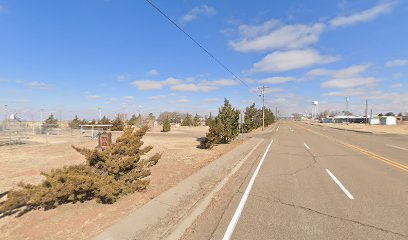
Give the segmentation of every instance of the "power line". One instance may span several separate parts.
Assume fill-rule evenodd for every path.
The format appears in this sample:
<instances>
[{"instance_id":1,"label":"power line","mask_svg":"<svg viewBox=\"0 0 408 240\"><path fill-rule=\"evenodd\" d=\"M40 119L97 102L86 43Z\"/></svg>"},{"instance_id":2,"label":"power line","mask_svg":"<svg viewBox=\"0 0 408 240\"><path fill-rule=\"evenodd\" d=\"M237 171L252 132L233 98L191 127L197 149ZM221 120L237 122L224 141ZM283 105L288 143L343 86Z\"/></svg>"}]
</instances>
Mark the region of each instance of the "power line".
<instances>
[{"instance_id":1,"label":"power line","mask_svg":"<svg viewBox=\"0 0 408 240\"><path fill-rule=\"evenodd\" d=\"M223 68L228 72L236 79L238 80L248 88L251 89L249 85L247 84L233 72L223 63L216 57L203 46L188 33L174 21L165 13L158 7L149 0L146 0L147 4L148 3L162 15L175 26L189 38L208 55L215 61Z\"/></svg>"}]
</instances>

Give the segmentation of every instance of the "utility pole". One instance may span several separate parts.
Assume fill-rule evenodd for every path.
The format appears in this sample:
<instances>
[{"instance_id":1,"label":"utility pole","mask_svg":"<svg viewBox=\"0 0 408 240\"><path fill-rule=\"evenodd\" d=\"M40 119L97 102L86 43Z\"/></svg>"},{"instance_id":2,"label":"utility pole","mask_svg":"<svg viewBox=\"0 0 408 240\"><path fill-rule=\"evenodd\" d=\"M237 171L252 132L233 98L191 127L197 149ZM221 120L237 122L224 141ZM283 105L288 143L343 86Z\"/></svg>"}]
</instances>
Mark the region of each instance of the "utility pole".
<instances>
[{"instance_id":1,"label":"utility pole","mask_svg":"<svg viewBox=\"0 0 408 240\"><path fill-rule=\"evenodd\" d=\"M368 100L366 99L365 111L366 123L367 125L368 123Z\"/></svg>"},{"instance_id":2,"label":"utility pole","mask_svg":"<svg viewBox=\"0 0 408 240\"><path fill-rule=\"evenodd\" d=\"M5 116L4 125L4 129L2 130L6 130L7 126L8 114L8 105L4 105L5 109Z\"/></svg>"},{"instance_id":3,"label":"utility pole","mask_svg":"<svg viewBox=\"0 0 408 240\"><path fill-rule=\"evenodd\" d=\"M347 123L349 123L349 97L346 97L345 102L345 109L346 107L345 113L347 117Z\"/></svg>"},{"instance_id":4,"label":"utility pole","mask_svg":"<svg viewBox=\"0 0 408 240\"><path fill-rule=\"evenodd\" d=\"M240 130L241 140L243 137L243 122L244 116L244 112L241 108L240 115Z\"/></svg>"},{"instance_id":5,"label":"utility pole","mask_svg":"<svg viewBox=\"0 0 408 240\"><path fill-rule=\"evenodd\" d=\"M278 119L278 109L279 108L275 107L275 117L277 121Z\"/></svg>"},{"instance_id":6,"label":"utility pole","mask_svg":"<svg viewBox=\"0 0 408 240\"><path fill-rule=\"evenodd\" d=\"M43 115L44 109L40 109L40 119L41 117L40 121L43 122Z\"/></svg>"},{"instance_id":7,"label":"utility pole","mask_svg":"<svg viewBox=\"0 0 408 240\"><path fill-rule=\"evenodd\" d=\"M265 102L264 104L265 100L264 96L265 94L265 89L268 88L270 88L266 86L262 86L257 88L261 90L262 98L262 115L263 113L262 122L262 131L264 130L265 122Z\"/></svg>"},{"instance_id":8,"label":"utility pole","mask_svg":"<svg viewBox=\"0 0 408 240\"><path fill-rule=\"evenodd\" d=\"M101 111L101 108L98 108L99 114L99 122L102 118Z\"/></svg>"}]
</instances>

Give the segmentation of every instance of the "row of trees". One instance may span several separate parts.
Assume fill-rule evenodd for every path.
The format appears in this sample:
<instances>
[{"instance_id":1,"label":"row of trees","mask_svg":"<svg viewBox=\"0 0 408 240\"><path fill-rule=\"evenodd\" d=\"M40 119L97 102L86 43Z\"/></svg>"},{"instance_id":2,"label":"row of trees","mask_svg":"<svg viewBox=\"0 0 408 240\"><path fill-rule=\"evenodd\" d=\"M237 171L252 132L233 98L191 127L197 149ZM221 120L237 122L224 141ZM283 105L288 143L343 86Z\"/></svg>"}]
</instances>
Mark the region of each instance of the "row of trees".
<instances>
[{"instance_id":1,"label":"row of trees","mask_svg":"<svg viewBox=\"0 0 408 240\"><path fill-rule=\"evenodd\" d=\"M197 113L193 118L191 114L188 113L184 115L184 118L181 118L182 114L178 113L171 113L173 114L160 115L160 116L162 119L163 127L162 132L169 132L171 129L171 123L180 123L181 121L181 126L200 126L201 124L201 120L199 115ZM170 118L169 115L175 115L178 117L176 118Z\"/></svg>"},{"instance_id":2,"label":"row of trees","mask_svg":"<svg viewBox=\"0 0 408 240\"><path fill-rule=\"evenodd\" d=\"M81 125L92 124L109 125L113 125L111 128L112 131L122 131L125 127L126 125L139 126L143 123L143 118L140 113L137 117L134 113L130 119L126 121L123 116L122 117L119 113L113 120L109 119L108 117L104 116L98 121L94 120L90 121L88 121L84 119L80 120L76 114L75 118L71 121L69 123L69 127L72 128L77 128ZM154 115L152 113L148 115L147 119L152 119L154 122L155 118Z\"/></svg>"},{"instance_id":3,"label":"row of trees","mask_svg":"<svg viewBox=\"0 0 408 240\"><path fill-rule=\"evenodd\" d=\"M253 104L246 108L244 118L243 128L243 132L247 133L255 129L262 127L263 123L263 113L262 109L257 109L254 102ZM264 111L265 117L264 121L265 125L265 126L269 126L271 124L275 121L275 117L271 109L266 107Z\"/></svg>"},{"instance_id":4,"label":"row of trees","mask_svg":"<svg viewBox=\"0 0 408 240\"><path fill-rule=\"evenodd\" d=\"M188 112L185 117L181 123L182 126L199 126L201 124L201 120L198 114L197 113L194 117L194 119Z\"/></svg>"},{"instance_id":5,"label":"row of trees","mask_svg":"<svg viewBox=\"0 0 408 240\"><path fill-rule=\"evenodd\" d=\"M233 108L229 101L226 99L224 99L224 104L221 108L220 106L218 115L214 118L211 116L207 119L209 128L209 132L205 135L207 136L201 140L200 145L201 148L208 149L212 148L216 144L225 144L229 143L239 135L240 129L240 114L239 110ZM244 132L249 132L262 126L262 118L263 114L261 109L256 108L255 104L250 105L252 106L247 107L245 111L244 122L242 127ZM270 108L265 108L265 127L271 124L275 121L275 117L273 113Z\"/></svg>"}]
</instances>

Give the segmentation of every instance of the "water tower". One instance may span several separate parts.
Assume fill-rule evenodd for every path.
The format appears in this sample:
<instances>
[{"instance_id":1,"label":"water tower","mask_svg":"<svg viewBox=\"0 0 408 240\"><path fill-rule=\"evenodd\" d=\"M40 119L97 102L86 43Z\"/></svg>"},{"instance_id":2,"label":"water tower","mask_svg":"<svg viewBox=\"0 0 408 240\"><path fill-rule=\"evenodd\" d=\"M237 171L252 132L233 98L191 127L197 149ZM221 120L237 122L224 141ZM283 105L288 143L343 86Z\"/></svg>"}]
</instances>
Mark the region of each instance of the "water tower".
<instances>
[{"instance_id":1,"label":"water tower","mask_svg":"<svg viewBox=\"0 0 408 240\"><path fill-rule=\"evenodd\" d=\"M312 119L315 119L317 117L318 111L318 101L312 101Z\"/></svg>"}]
</instances>

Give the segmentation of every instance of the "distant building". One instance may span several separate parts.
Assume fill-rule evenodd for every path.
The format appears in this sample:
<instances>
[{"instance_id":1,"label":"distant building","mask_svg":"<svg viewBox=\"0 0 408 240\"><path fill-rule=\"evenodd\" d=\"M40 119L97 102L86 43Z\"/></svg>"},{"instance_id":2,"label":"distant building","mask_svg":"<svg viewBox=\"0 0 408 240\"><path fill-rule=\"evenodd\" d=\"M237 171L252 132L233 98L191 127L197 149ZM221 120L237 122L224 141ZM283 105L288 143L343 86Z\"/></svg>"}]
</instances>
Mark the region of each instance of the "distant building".
<instances>
[{"instance_id":1,"label":"distant building","mask_svg":"<svg viewBox=\"0 0 408 240\"><path fill-rule=\"evenodd\" d=\"M375 117L374 117L369 120L369 121L371 125L380 125L381 123L379 118Z\"/></svg>"},{"instance_id":2,"label":"distant building","mask_svg":"<svg viewBox=\"0 0 408 240\"><path fill-rule=\"evenodd\" d=\"M369 118L364 117L350 116L335 116L333 117L329 117L321 119L320 123L365 123L369 121Z\"/></svg>"},{"instance_id":3,"label":"distant building","mask_svg":"<svg viewBox=\"0 0 408 240\"><path fill-rule=\"evenodd\" d=\"M395 116L384 116L380 118L381 125L395 125L397 124L397 120Z\"/></svg>"}]
</instances>

